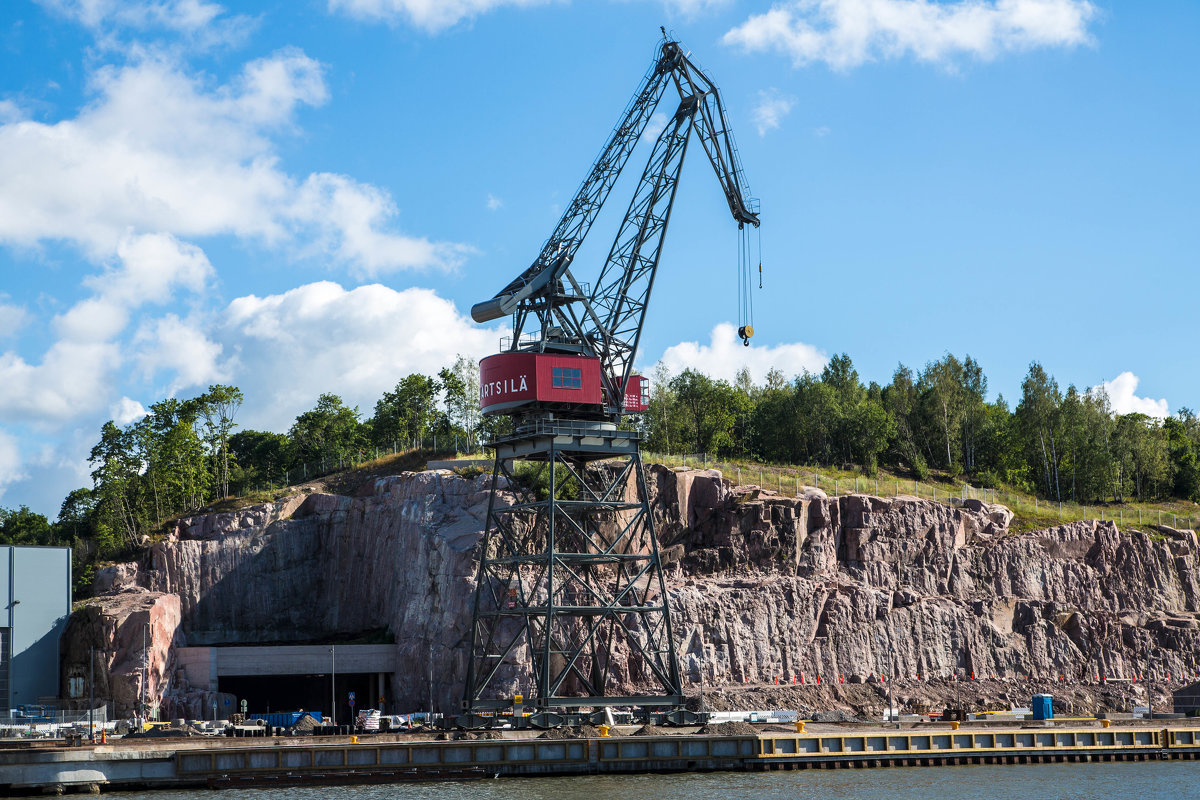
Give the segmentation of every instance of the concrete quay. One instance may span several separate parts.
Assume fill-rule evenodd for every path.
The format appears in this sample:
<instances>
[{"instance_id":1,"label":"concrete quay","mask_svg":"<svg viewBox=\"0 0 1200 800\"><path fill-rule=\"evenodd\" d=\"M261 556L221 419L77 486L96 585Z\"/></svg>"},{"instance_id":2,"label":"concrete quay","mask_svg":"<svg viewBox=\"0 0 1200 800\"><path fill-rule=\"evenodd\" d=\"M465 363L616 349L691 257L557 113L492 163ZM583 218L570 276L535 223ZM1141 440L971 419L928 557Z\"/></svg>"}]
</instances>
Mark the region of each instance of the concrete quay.
<instances>
[{"instance_id":1,"label":"concrete quay","mask_svg":"<svg viewBox=\"0 0 1200 800\"><path fill-rule=\"evenodd\" d=\"M839 769L966 764L1012 764L1195 759L1200 757L1200 729L1184 727L1080 727L904 730L876 728L813 733L712 736L683 734L576 739L507 738L418 741L397 734L374 737L318 737L266 739L252 745L243 739L191 739L120 744L0 749L0 792L11 796L148 788L239 787L452 780L514 776L703 771L758 771L788 769Z\"/></svg>"}]
</instances>

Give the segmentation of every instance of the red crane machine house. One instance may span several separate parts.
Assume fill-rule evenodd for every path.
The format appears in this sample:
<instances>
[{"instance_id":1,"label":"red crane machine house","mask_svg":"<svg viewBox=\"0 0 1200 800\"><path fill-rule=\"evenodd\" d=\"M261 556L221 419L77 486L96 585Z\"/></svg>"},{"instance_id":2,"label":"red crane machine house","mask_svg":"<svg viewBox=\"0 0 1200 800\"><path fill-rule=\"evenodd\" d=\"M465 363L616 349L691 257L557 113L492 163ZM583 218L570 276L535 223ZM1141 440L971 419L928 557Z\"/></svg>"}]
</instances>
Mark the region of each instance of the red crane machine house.
<instances>
[{"instance_id":1,"label":"red crane machine house","mask_svg":"<svg viewBox=\"0 0 1200 800\"><path fill-rule=\"evenodd\" d=\"M509 413L520 407L561 407L583 412L590 409L602 413L603 397L600 359L585 356L524 352L508 352L489 356L480 362L480 403L484 414ZM648 383L642 375L631 375L624 392L624 414L645 412L648 402Z\"/></svg>"}]
</instances>

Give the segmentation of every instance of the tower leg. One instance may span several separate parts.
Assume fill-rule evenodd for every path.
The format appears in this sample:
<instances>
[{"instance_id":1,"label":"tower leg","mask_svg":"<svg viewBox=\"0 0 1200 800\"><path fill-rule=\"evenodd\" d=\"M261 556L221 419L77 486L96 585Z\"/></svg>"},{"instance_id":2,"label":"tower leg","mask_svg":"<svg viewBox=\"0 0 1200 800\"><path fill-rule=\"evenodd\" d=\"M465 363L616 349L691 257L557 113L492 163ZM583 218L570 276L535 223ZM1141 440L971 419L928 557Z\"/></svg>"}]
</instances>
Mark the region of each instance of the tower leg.
<instances>
[{"instance_id":1,"label":"tower leg","mask_svg":"<svg viewBox=\"0 0 1200 800\"><path fill-rule=\"evenodd\" d=\"M546 710L614 705L681 706L682 690L657 539L654 532L644 471L636 439L628 432L571 430L498 442L485 536L481 550L473 614L471 651L463 707L470 712L506 707L514 694L524 694L526 703ZM519 459L527 464L515 475L514 465Z\"/></svg>"}]
</instances>

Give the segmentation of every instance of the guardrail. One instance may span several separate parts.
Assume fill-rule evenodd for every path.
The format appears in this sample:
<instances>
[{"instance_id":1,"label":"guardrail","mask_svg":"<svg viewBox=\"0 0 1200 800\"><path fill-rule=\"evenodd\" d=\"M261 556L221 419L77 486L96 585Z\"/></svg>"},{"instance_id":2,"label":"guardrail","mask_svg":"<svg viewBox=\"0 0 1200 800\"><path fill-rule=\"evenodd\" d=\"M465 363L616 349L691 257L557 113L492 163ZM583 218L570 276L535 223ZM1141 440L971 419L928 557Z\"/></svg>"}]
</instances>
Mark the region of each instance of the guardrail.
<instances>
[{"instance_id":1,"label":"guardrail","mask_svg":"<svg viewBox=\"0 0 1200 800\"><path fill-rule=\"evenodd\" d=\"M759 738L756 756L765 769L772 763L785 763L795 766L901 766L958 763L1032 763L1103 760L1190 759L1200 758L1200 731L1193 729L1104 729L991 731L967 732L960 731L900 734L824 735L764 736Z\"/></svg>"}]
</instances>

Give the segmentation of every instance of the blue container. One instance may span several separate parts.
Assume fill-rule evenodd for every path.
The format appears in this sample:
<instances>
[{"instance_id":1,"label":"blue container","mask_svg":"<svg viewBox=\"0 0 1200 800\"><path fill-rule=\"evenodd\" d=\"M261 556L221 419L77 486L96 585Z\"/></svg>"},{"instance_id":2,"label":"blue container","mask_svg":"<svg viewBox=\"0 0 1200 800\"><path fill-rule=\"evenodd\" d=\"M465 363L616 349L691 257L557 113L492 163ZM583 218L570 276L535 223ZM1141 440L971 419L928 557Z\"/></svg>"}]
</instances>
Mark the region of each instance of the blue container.
<instances>
[{"instance_id":1,"label":"blue container","mask_svg":"<svg viewBox=\"0 0 1200 800\"><path fill-rule=\"evenodd\" d=\"M295 711L293 712L276 712L260 714L249 713L245 716L247 720L255 720L262 719L268 724L276 728L287 728L293 726L300 718L306 714L312 717L320 724L323 720L321 712L317 711L311 711L305 712Z\"/></svg>"},{"instance_id":2,"label":"blue container","mask_svg":"<svg viewBox=\"0 0 1200 800\"><path fill-rule=\"evenodd\" d=\"M1033 696L1031 706L1032 715L1034 720L1049 720L1053 719L1053 715L1052 696L1048 694L1039 694Z\"/></svg>"},{"instance_id":3,"label":"blue container","mask_svg":"<svg viewBox=\"0 0 1200 800\"><path fill-rule=\"evenodd\" d=\"M19 724L50 724L56 722L57 712L57 707L53 706L39 705L20 705L17 709L13 716L20 720Z\"/></svg>"}]
</instances>

